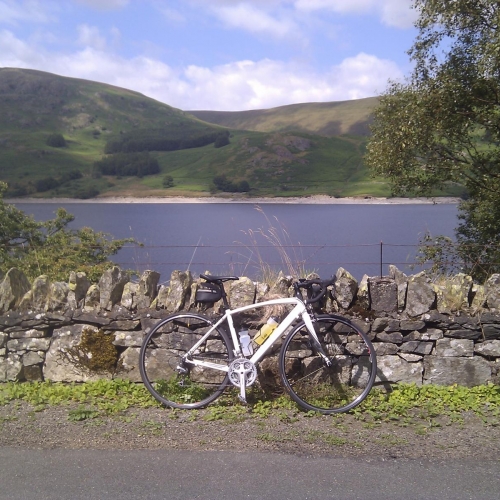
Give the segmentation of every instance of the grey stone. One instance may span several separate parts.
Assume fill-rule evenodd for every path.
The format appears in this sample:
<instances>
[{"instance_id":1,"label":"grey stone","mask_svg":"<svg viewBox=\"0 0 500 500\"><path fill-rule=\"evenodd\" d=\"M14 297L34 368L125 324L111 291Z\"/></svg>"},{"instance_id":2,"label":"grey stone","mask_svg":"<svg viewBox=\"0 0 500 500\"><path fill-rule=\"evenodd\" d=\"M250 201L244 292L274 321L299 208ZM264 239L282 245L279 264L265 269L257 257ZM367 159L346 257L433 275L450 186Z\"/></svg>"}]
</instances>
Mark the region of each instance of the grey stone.
<instances>
[{"instance_id":1,"label":"grey stone","mask_svg":"<svg viewBox=\"0 0 500 500\"><path fill-rule=\"evenodd\" d=\"M410 341L402 344L399 351L406 353L411 353L416 354L427 355L431 353L433 348L433 343L429 342L415 341Z\"/></svg>"},{"instance_id":2,"label":"grey stone","mask_svg":"<svg viewBox=\"0 0 500 500\"><path fill-rule=\"evenodd\" d=\"M3 348L6 344L8 337L9 336L5 333L0 332L0 348Z\"/></svg>"},{"instance_id":3,"label":"grey stone","mask_svg":"<svg viewBox=\"0 0 500 500\"><path fill-rule=\"evenodd\" d=\"M405 312L411 317L416 317L428 312L433 308L436 299L436 295L431 285L421 277L413 277L408 283L406 307Z\"/></svg>"},{"instance_id":4,"label":"grey stone","mask_svg":"<svg viewBox=\"0 0 500 500\"><path fill-rule=\"evenodd\" d=\"M48 336L48 329L30 329L26 330L17 331L10 333L10 338L12 339L29 338L43 338ZM0 333L0 337L1 339L1 335Z\"/></svg>"},{"instance_id":5,"label":"grey stone","mask_svg":"<svg viewBox=\"0 0 500 500\"><path fill-rule=\"evenodd\" d=\"M134 320L118 320L112 321L107 325L103 326L103 330L125 330L129 331L136 330L141 324L139 318Z\"/></svg>"},{"instance_id":6,"label":"grey stone","mask_svg":"<svg viewBox=\"0 0 500 500\"><path fill-rule=\"evenodd\" d=\"M459 329L455 330L445 330L444 333L445 337L449 337L461 339L468 339L475 340L480 338L481 336L481 332L467 329Z\"/></svg>"},{"instance_id":7,"label":"grey stone","mask_svg":"<svg viewBox=\"0 0 500 500\"><path fill-rule=\"evenodd\" d=\"M477 344L473 347L475 352L484 356L495 357L500 357L500 340L488 340L482 343Z\"/></svg>"},{"instance_id":8,"label":"grey stone","mask_svg":"<svg viewBox=\"0 0 500 500\"><path fill-rule=\"evenodd\" d=\"M406 300L408 284L408 278L406 274L401 271L394 265L389 265L389 276L393 278L397 285L398 301L398 310L403 311L406 306Z\"/></svg>"},{"instance_id":9,"label":"grey stone","mask_svg":"<svg viewBox=\"0 0 500 500\"><path fill-rule=\"evenodd\" d=\"M398 286L394 280L386 278L370 278L369 283L371 309L378 312L384 312L391 313L398 310Z\"/></svg>"},{"instance_id":10,"label":"grey stone","mask_svg":"<svg viewBox=\"0 0 500 500\"><path fill-rule=\"evenodd\" d=\"M489 309L500 309L500 274L494 274L486 281L485 285L486 303Z\"/></svg>"},{"instance_id":11,"label":"grey stone","mask_svg":"<svg viewBox=\"0 0 500 500\"><path fill-rule=\"evenodd\" d=\"M484 324L482 328L483 334L485 339L489 340L500 339L500 325L496 324Z\"/></svg>"},{"instance_id":12,"label":"grey stone","mask_svg":"<svg viewBox=\"0 0 500 500\"><path fill-rule=\"evenodd\" d=\"M139 369L139 357L140 349L136 347L129 347L120 355L119 362L121 369L118 374L118 377L127 380L134 382L142 382L142 380Z\"/></svg>"},{"instance_id":13,"label":"grey stone","mask_svg":"<svg viewBox=\"0 0 500 500\"><path fill-rule=\"evenodd\" d=\"M399 332L400 330L400 321L396 319L389 319L388 323L384 331L388 333L395 332Z\"/></svg>"},{"instance_id":14,"label":"grey stone","mask_svg":"<svg viewBox=\"0 0 500 500\"><path fill-rule=\"evenodd\" d=\"M412 362L410 363L400 357L396 355L393 356L381 356L377 358L377 366L378 366L376 382L403 383L413 383L417 385L422 385L423 362Z\"/></svg>"},{"instance_id":15,"label":"grey stone","mask_svg":"<svg viewBox=\"0 0 500 500\"><path fill-rule=\"evenodd\" d=\"M43 363L43 362L45 358L44 352L41 352L29 351L22 356L22 362L23 366L30 366L39 364Z\"/></svg>"},{"instance_id":16,"label":"grey stone","mask_svg":"<svg viewBox=\"0 0 500 500\"><path fill-rule=\"evenodd\" d=\"M11 353L4 359L5 367L5 381L21 381L24 379L23 372L23 366L21 360L21 356L17 354Z\"/></svg>"},{"instance_id":17,"label":"grey stone","mask_svg":"<svg viewBox=\"0 0 500 500\"><path fill-rule=\"evenodd\" d=\"M471 306L474 310L480 310L486 307L486 302L487 298L486 289L484 285L474 284L471 291L472 295L472 299Z\"/></svg>"},{"instance_id":18,"label":"grey stone","mask_svg":"<svg viewBox=\"0 0 500 500\"><path fill-rule=\"evenodd\" d=\"M116 331L112 334L114 334L115 339L113 343L114 345L127 347L141 347L144 336L144 332L140 331Z\"/></svg>"},{"instance_id":19,"label":"grey stone","mask_svg":"<svg viewBox=\"0 0 500 500\"><path fill-rule=\"evenodd\" d=\"M129 310L133 310L137 309L137 296L139 292L139 284L137 283L128 282L124 286L121 301L121 305Z\"/></svg>"},{"instance_id":20,"label":"grey stone","mask_svg":"<svg viewBox=\"0 0 500 500\"><path fill-rule=\"evenodd\" d=\"M56 311L63 311L67 310L69 306L68 302L69 286L67 283L59 282L50 283L48 295L46 301L45 310L53 312Z\"/></svg>"},{"instance_id":21,"label":"grey stone","mask_svg":"<svg viewBox=\"0 0 500 500\"><path fill-rule=\"evenodd\" d=\"M337 279L334 286L335 290L336 303L343 309L348 309L354 301L357 292L358 286L357 280L347 271L342 267L337 270L336 277Z\"/></svg>"},{"instance_id":22,"label":"grey stone","mask_svg":"<svg viewBox=\"0 0 500 500\"><path fill-rule=\"evenodd\" d=\"M100 374L100 375L91 374L78 368L72 363L66 355L69 349L80 343L82 333L84 329L90 329L97 332L97 328L90 325L79 324L69 326L54 330L51 345L47 352L43 370L44 379L59 382L82 382L104 378L110 378L110 376Z\"/></svg>"},{"instance_id":23,"label":"grey stone","mask_svg":"<svg viewBox=\"0 0 500 500\"><path fill-rule=\"evenodd\" d=\"M176 312L182 310L184 306L189 300L189 295L193 281L190 271L184 272L176 270L171 273L170 284L168 288L162 287L160 289L157 302L158 306L164 308L170 312Z\"/></svg>"},{"instance_id":24,"label":"grey stone","mask_svg":"<svg viewBox=\"0 0 500 500\"><path fill-rule=\"evenodd\" d=\"M42 311L46 309L47 300L50 292L50 281L48 275L41 275L35 279L32 285L31 292L31 298L29 306L38 311Z\"/></svg>"},{"instance_id":25,"label":"grey stone","mask_svg":"<svg viewBox=\"0 0 500 500\"><path fill-rule=\"evenodd\" d=\"M391 343L398 344L402 343L403 339L403 335L399 332L388 333L384 332L379 332L381 333L377 333L376 339L382 342L387 342Z\"/></svg>"},{"instance_id":26,"label":"grey stone","mask_svg":"<svg viewBox=\"0 0 500 500\"><path fill-rule=\"evenodd\" d=\"M6 274L3 280L0 284L0 315L10 310L16 308L21 301L23 297L31 288L30 284L24 273L16 268L11 268Z\"/></svg>"},{"instance_id":27,"label":"grey stone","mask_svg":"<svg viewBox=\"0 0 500 500\"><path fill-rule=\"evenodd\" d=\"M90 312L96 310L100 307L100 289L98 285L91 285L88 289L85 297L84 304L84 311Z\"/></svg>"},{"instance_id":28,"label":"grey stone","mask_svg":"<svg viewBox=\"0 0 500 500\"><path fill-rule=\"evenodd\" d=\"M137 294L137 308L141 309L150 307L152 303L156 298L158 291L158 283L160 278L160 274L158 272L150 270L145 270L141 276L139 283L139 288Z\"/></svg>"},{"instance_id":29,"label":"grey stone","mask_svg":"<svg viewBox=\"0 0 500 500\"><path fill-rule=\"evenodd\" d=\"M81 301L85 299L87 292L91 285L91 284L84 272L75 272L70 272L69 283L68 282L70 293L72 291L75 302L77 305L81 303Z\"/></svg>"},{"instance_id":30,"label":"grey stone","mask_svg":"<svg viewBox=\"0 0 500 500\"><path fill-rule=\"evenodd\" d=\"M406 361L410 363L418 362L422 360L424 356L411 353L398 352L398 356L399 356Z\"/></svg>"},{"instance_id":31,"label":"grey stone","mask_svg":"<svg viewBox=\"0 0 500 500\"><path fill-rule=\"evenodd\" d=\"M373 345L377 356L393 355L396 354L399 349L397 345L392 343L384 342L375 342Z\"/></svg>"},{"instance_id":32,"label":"grey stone","mask_svg":"<svg viewBox=\"0 0 500 500\"><path fill-rule=\"evenodd\" d=\"M415 331L422 330L426 326L425 322L421 320L401 320L400 322L399 329L403 331L412 331L417 330Z\"/></svg>"},{"instance_id":33,"label":"grey stone","mask_svg":"<svg viewBox=\"0 0 500 500\"><path fill-rule=\"evenodd\" d=\"M451 385L456 384L471 387L484 384L491 380L491 368L488 362L482 358L477 356L472 358L454 357L445 357L429 356L424 359L424 383L428 384L447 385Z\"/></svg>"},{"instance_id":34,"label":"grey stone","mask_svg":"<svg viewBox=\"0 0 500 500\"><path fill-rule=\"evenodd\" d=\"M366 310L370 310L370 304L369 281L369 277L365 274L362 278L359 284L356 296L356 303L362 308Z\"/></svg>"},{"instance_id":35,"label":"grey stone","mask_svg":"<svg viewBox=\"0 0 500 500\"><path fill-rule=\"evenodd\" d=\"M377 333L385 330L389 323L389 318L384 317L382 318L376 318L373 322L372 327L372 331Z\"/></svg>"},{"instance_id":36,"label":"grey stone","mask_svg":"<svg viewBox=\"0 0 500 500\"><path fill-rule=\"evenodd\" d=\"M119 267L115 266L111 269L105 271L99 281L100 299L100 308L107 310L111 310L114 305L119 303L121 300L125 284L129 281L128 275L122 271Z\"/></svg>"},{"instance_id":37,"label":"grey stone","mask_svg":"<svg viewBox=\"0 0 500 500\"><path fill-rule=\"evenodd\" d=\"M445 338L437 340L435 354L442 357L472 357L474 353L474 341L469 339Z\"/></svg>"},{"instance_id":38,"label":"grey stone","mask_svg":"<svg viewBox=\"0 0 500 500\"><path fill-rule=\"evenodd\" d=\"M12 339L7 342L7 349L10 351L47 351L49 348L51 340L50 338L25 338L23 339Z\"/></svg>"},{"instance_id":39,"label":"grey stone","mask_svg":"<svg viewBox=\"0 0 500 500\"><path fill-rule=\"evenodd\" d=\"M442 330L430 328L423 331L414 331L407 335L405 335L403 340L404 342L417 340L422 341L433 341L438 339L443 338L444 334Z\"/></svg>"},{"instance_id":40,"label":"grey stone","mask_svg":"<svg viewBox=\"0 0 500 500\"><path fill-rule=\"evenodd\" d=\"M232 309L248 305L253 303L255 298L256 293L256 289L255 285L253 281L247 277L241 277L238 281L234 281L230 283L229 290L229 295Z\"/></svg>"}]
</instances>

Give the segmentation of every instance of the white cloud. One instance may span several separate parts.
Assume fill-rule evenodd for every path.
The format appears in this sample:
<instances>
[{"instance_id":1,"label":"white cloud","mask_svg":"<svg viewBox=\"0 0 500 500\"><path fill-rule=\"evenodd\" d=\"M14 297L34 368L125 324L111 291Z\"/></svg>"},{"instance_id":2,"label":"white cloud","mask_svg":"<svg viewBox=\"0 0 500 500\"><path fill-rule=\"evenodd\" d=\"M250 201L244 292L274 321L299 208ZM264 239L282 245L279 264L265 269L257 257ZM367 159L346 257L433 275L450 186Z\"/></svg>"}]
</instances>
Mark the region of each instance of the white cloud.
<instances>
[{"instance_id":1,"label":"white cloud","mask_svg":"<svg viewBox=\"0 0 500 500\"><path fill-rule=\"evenodd\" d=\"M83 24L78 26L77 30L78 32L78 43L86 47L90 47L101 50L105 49L106 45L106 39L102 36L101 36L98 28L93 26Z\"/></svg>"},{"instance_id":2,"label":"white cloud","mask_svg":"<svg viewBox=\"0 0 500 500\"><path fill-rule=\"evenodd\" d=\"M129 2L129 0L76 0L77 3L99 10L113 10L120 9L126 6Z\"/></svg>"},{"instance_id":3,"label":"white cloud","mask_svg":"<svg viewBox=\"0 0 500 500\"><path fill-rule=\"evenodd\" d=\"M288 17L282 15L275 17L269 13L250 4L250 2L233 3L229 4L225 2L221 5L216 5L212 4L212 12L227 25L233 28L239 28L249 32L258 33L266 33L279 38L288 36L292 34L297 34L298 30L297 24Z\"/></svg>"},{"instance_id":4,"label":"white cloud","mask_svg":"<svg viewBox=\"0 0 500 500\"><path fill-rule=\"evenodd\" d=\"M103 82L136 91L181 109L239 110L269 108L287 104L317 101L334 101L354 99L376 95L386 89L388 79L402 78L402 73L394 62L380 59L373 55L362 53L346 59L323 74L317 73L302 65L267 59L258 61L244 60L210 68L192 65L185 68L174 68L156 59L145 57L124 58L89 45L80 51L65 54L49 53L16 38L10 31L0 31L0 67L6 66L37 69L63 75Z\"/></svg>"},{"instance_id":5,"label":"white cloud","mask_svg":"<svg viewBox=\"0 0 500 500\"><path fill-rule=\"evenodd\" d=\"M0 24L16 24L20 22L29 21L27 22L44 23L52 19L47 9L53 4L50 2L42 2L34 0L19 1L9 0L0 1Z\"/></svg>"},{"instance_id":6,"label":"white cloud","mask_svg":"<svg viewBox=\"0 0 500 500\"><path fill-rule=\"evenodd\" d=\"M411 27L417 16L416 11L411 9L412 0L295 0L295 6L299 11L312 12L322 10L328 10L340 13L369 14L376 13L381 19L384 24L400 28L406 28Z\"/></svg>"}]
</instances>

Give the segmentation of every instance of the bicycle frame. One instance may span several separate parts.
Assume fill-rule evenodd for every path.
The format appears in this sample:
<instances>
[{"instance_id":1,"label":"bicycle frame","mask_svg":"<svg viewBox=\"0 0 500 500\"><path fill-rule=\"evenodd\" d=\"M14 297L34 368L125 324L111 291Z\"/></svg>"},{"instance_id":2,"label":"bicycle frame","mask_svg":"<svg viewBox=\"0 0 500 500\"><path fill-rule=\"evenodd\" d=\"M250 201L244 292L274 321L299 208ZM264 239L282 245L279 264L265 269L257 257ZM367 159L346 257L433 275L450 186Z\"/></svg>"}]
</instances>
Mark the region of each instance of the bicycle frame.
<instances>
[{"instance_id":1,"label":"bicycle frame","mask_svg":"<svg viewBox=\"0 0 500 500\"><path fill-rule=\"evenodd\" d=\"M236 357L242 357L241 347L237 333L235 329L232 316L239 313L249 310L268 306L288 304L295 306L280 323L272 333L252 356L249 360L254 364L258 363L270 348L284 333L295 320L301 317L314 340L319 343L318 338L314 329L313 323L306 306L301 300L295 297L270 300L233 309L226 309L224 314L202 337L183 357L185 362L193 365L204 366L225 372L229 372L229 366L191 359L190 354L195 352L198 347L202 344L217 327L226 321L229 327L234 349L234 353Z\"/></svg>"}]
</instances>

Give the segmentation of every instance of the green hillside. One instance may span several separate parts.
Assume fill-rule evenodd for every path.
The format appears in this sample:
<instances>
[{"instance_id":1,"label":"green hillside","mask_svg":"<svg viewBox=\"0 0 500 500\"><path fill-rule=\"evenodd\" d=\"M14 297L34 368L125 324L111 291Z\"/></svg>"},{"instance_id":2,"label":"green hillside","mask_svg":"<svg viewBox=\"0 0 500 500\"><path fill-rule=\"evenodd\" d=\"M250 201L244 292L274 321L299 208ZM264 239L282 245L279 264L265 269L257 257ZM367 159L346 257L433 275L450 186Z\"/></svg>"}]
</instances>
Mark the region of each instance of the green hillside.
<instances>
[{"instance_id":1,"label":"green hillside","mask_svg":"<svg viewBox=\"0 0 500 500\"><path fill-rule=\"evenodd\" d=\"M364 99L336 102L295 104L268 109L233 112L207 111L189 111L192 115L204 121L233 129L258 131L263 132L285 132L290 131L313 134L329 137L347 135L366 136L370 134L369 126L373 109L377 106L378 98L372 97Z\"/></svg>"},{"instance_id":2,"label":"green hillside","mask_svg":"<svg viewBox=\"0 0 500 500\"><path fill-rule=\"evenodd\" d=\"M0 179L9 184L8 197L68 197L85 198L115 196L231 196L235 189L242 196L305 196L313 194L328 194L334 196L390 196L389 186L381 179L372 179L362 161L371 111L376 103L376 98L337 103L318 103L288 106L262 111L234 113L203 112L187 113L128 90L91 81L63 77L38 71L0 67Z\"/></svg>"}]
</instances>

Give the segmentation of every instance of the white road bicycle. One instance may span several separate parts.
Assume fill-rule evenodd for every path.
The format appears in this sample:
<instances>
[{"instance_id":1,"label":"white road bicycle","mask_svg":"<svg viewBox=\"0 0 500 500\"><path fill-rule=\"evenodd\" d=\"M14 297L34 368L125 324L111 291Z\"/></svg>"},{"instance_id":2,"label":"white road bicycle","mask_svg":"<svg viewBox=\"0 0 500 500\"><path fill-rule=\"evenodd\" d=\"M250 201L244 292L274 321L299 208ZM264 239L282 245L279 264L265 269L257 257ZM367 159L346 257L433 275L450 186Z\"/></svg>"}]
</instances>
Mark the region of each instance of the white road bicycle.
<instances>
[{"instance_id":1,"label":"white road bicycle","mask_svg":"<svg viewBox=\"0 0 500 500\"><path fill-rule=\"evenodd\" d=\"M269 300L231 309L222 283L240 278L233 276L214 276L201 274L205 282L196 294L199 302L213 302L223 299L223 314L217 319L194 312L177 312L163 319L145 336L140 352L140 372L145 386L160 403L172 408L193 409L204 407L220 396L228 385L239 387L239 399L246 403L246 391L257 379L257 365L278 341L282 342L278 360L280 377L284 387L294 401L305 409L327 414L346 412L357 406L366 398L374 383L377 368L375 351L367 335L348 319L334 314L316 314L313 305L324 297L327 289L336 280L301 280L293 283L294 297ZM263 343L254 350L241 344L233 319L237 315L256 308L286 306L291 309ZM307 290L307 298L303 297L301 289Z\"/></svg>"}]
</instances>

